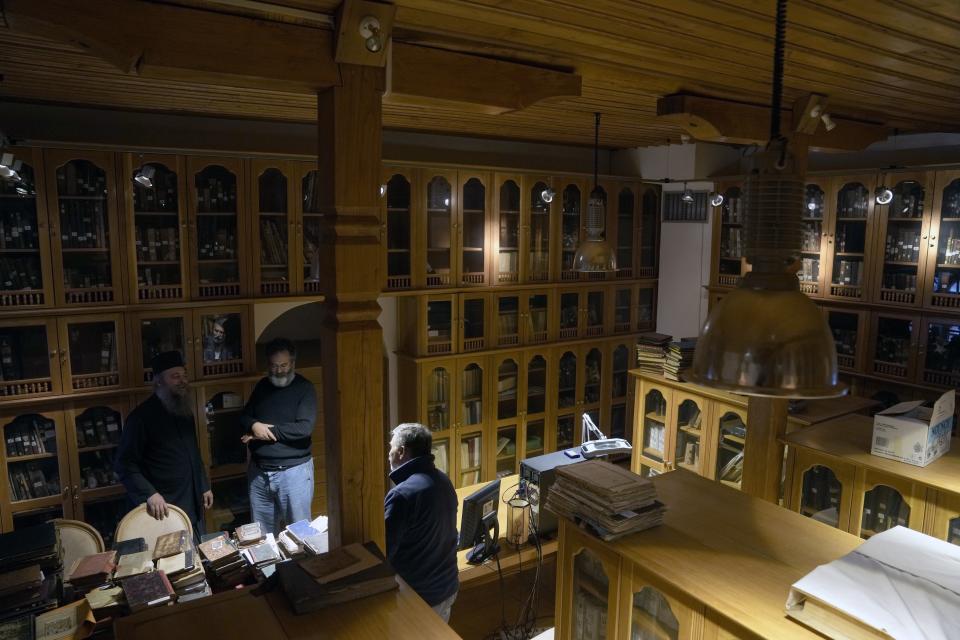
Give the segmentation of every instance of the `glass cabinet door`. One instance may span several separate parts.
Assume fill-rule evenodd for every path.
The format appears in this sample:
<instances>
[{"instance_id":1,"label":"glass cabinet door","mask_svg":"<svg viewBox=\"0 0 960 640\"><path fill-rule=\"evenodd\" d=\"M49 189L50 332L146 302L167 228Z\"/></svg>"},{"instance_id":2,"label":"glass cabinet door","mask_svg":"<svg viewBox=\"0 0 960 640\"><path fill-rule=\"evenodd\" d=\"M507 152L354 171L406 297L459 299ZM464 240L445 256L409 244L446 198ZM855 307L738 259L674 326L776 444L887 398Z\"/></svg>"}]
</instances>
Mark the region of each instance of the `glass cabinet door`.
<instances>
[{"instance_id":1,"label":"glass cabinet door","mask_svg":"<svg viewBox=\"0 0 960 640\"><path fill-rule=\"evenodd\" d=\"M805 207L802 213L801 260L801 267L798 275L801 291L809 295L818 296L822 293L822 283L821 260L822 240L825 232L823 227L827 214L827 200L825 192L821 185L816 183L807 183L805 189Z\"/></svg>"},{"instance_id":2,"label":"glass cabinet door","mask_svg":"<svg viewBox=\"0 0 960 640\"><path fill-rule=\"evenodd\" d=\"M462 186L460 230L460 285L482 285L486 283L487 205L486 178L471 177Z\"/></svg>"},{"instance_id":3,"label":"glass cabinet door","mask_svg":"<svg viewBox=\"0 0 960 640\"><path fill-rule=\"evenodd\" d=\"M645 189L641 202L641 224L638 269L635 277L642 278L655 278L658 272L659 256L658 252L660 231L660 192L658 187L650 187Z\"/></svg>"},{"instance_id":4,"label":"glass cabinet door","mask_svg":"<svg viewBox=\"0 0 960 640\"><path fill-rule=\"evenodd\" d=\"M497 403L496 407L497 435L495 446L495 471L498 478L518 472L517 463L519 458L518 439L518 428L520 415L519 406L519 366L516 359L512 357L500 359L496 369L497 381Z\"/></svg>"},{"instance_id":5,"label":"glass cabinet door","mask_svg":"<svg viewBox=\"0 0 960 640\"><path fill-rule=\"evenodd\" d=\"M424 380L426 395L426 410L424 414L426 418L426 425L430 430L435 432L448 430L451 426L450 399L452 394L450 373L447 367L441 366L434 366Z\"/></svg>"},{"instance_id":6,"label":"glass cabinet door","mask_svg":"<svg viewBox=\"0 0 960 640\"><path fill-rule=\"evenodd\" d=\"M482 425L485 419L484 413L485 401L484 369L477 362L468 362L461 365L460 388L461 401L460 405L459 426L465 429L469 429Z\"/></svg>"},{"instance_id":7,"label":"glass cabinet door","mask_svg":"<svg viewBox=\"0 0 960 640\"><path fill-rule=\"evenodd\" d=\"M743 237L743 227L741 189L737 186L730 186L723 191L724 198L720 208L719 241L719 261L717 267L717 286L737 286L742 275L742 258L744 254Z\"/></svg>"},{"instance_id":8,"label":"glass cabinet door","mask_svg":"<svg viewBox=\"0 0 960 640\"><path fill-rule=\"evenodd\" d=\"M824 309L829 327L834 339L837 355L838 366L841 370L858 371L862 365L861 360L861 348L863 328L863 313L856 311L847 311L836 309Z\"/></svg>"},{"instance_id":9,"label":"glass cabinet door","mask_svg":"<svg viewBox=\"0 0 960 640\"><path fill-rule=\"evenodd\" d=\"M578 374L578 356L575 350L562 351L558 360L557 373L558 380L556 405L557 411L556 445L558 450L572 447L579 439L580 428L579 419Z\"/></svg>"},{"instance_id":10,"label":"glass cabinet door","mask_svg":"<svg viewBox=\"0 0 960 640\"><path fill-rule=\"evenodd\" d=\"M199 298L215 298L238 297L242 294L242 255L243 251L242 206L238 177L242 172L241 160L222 160L215 164L210 164L191 158L189 164L193 178L193 192L191 202L194 214L192 225L195 254L194 270L196 279L195 296Z\"/></svg>"},{"instance_id":11,"label":"glass cabinet door","mask_svg":"<svg viewBox=\"0 0 960 640\"><path fill-rule=\"evenodd\" d=\"M701 398L677 394L674 418L676 425L675 463L677 467L700 474L702 469L704 433L709 418L705 415L706 407Z\"/></svg>"},{"instance_id":12,"label":"glass cabinet door","mask_svg":"<svg viewBox=\"0 0 960 640\"><path fill-rule=\"evenodd\" d=\"M868 539L873 535L880 533L896 526L909 526L911 518L911 506L902 493L895 488L884 484L878 484L866 490L863 496L863 506L859 533L862 538Z\"/></svg>"},{"instance_id":13,"label":"glass cabinet door","mask_svg":"<svg viewBox=\"0 0 960 640\"><path fill-rule=\"evenodd\" d=\"M246 346L248 329L245 308L221 308L198 314L198 325L196 330L195 351L199 351L200 371L201 377L215 377L240 374L245 370L245 359L249 357Z\"/></svg>"},{"instance_id":14,"label":"glass cabinet door","mask_svg":"<svg viewBox=\"0 0 960 640\"><path fill-rule=\"evenodd\" d=\"M638 569L633 569L634 579L631 591L630 606L630 640L687 640L694 637L691 631L693 612L654 587L646 584Z\"/></svg>"},{"instance_id":15,"label":"glass cabinet door","mask_svg":"<svg viewBox=\"0 0 960 640\"><path fill-rule=\"evenodd\" d=\"M526 367L521 403L525 428L525 440L524 457L531 457L543 454L546 450L547 383L549 374L547 358L544 354L528 352L525 357Z\"/></svg>"},{"instance_id":16,"label":"glass cabinet door","mask_svg":"<svg viewBox=\"0 0 960 640\"><path fill-rule=\"evenodd\" d=\"M154 357L166 351L179 351L187 364L188 375L194 374L191 361L193 356L192 327L184 312L159 312L139 314L135 316L133 322L139 346L139 359L136 372L141 383L151 383L153 378L151 363Z\"/></svg>"},{"instance_id":17,"label":"glass cabinet door","mask_svg":"<svg viewBox=\"0 0 960 640\"><path fill-rule=\"evenodd\" d=\"M309 167L315 167L315 163L303 163L301 167L302 175L300 182L301 221L298 229L300 237L300 249L302 256L302 285L304 293L316 293L320 291L320 252L323 241L323 231L322 227L323 215L318 170Z\"/></svg>"},{"instance_id":18,"label":"glass cabinet door","mask_svg":"<svg viewBox=\"0 0 960 640\"><path fill-rule=\"evenodd\" d=\"M938 190L933 223L930 227L930 238L928 244L928 263L927 272L933 276L927 287L928 293L926 303L928 307L939 309L960 309L960 171L937 173ZM944 184L941 190L939 184Z\"/></svg>"},{"instance_id":19,"label":"glass cabinet door","mask_svg":"<svg viewBox=\"0 0 960 640\"><path fill-rule=\"evenodd\" d=\"M610 610L610 603L616 601L616 593L611 593L611 577L605 564L597 554L590 549L582 548L573 559L572 576L571 638L582 640L601 640L612 636L611 632L614 627L616 612Z\"/></svg>"},{"instance_id":20,"label":"glass cabinet door","mask_svg":"<svg viewBox=\"0 0 960 640\"><path fill-rule=\"evenodd\" d=\"M833 527L838 527L840 522L840 507L843 487L833 471L828 466L816 465L804 471L802 478L802 486L799 506L801 514Z\"/></svg>"},{"instance_id":21,"label":"glass cabinet door","mask_svg":"<svg viewBox=\"0 0 960 640\"><path fill-rule=\"evenodd\" d=\"M496 295L497 328L497 346L513 346L520 344L520 294Z\"/></svg>"},{"instance_id":22,"label":"glass cabinet door","mask_svg":"<svg viewBox=\"0 0 960 640\"><path fill-rule=\"evenodd\" d=\"M960 388L960 319L925 319L922 335L924 340L920 355L921 363L921 383L950 388Z\"/></svg>"},{"instance_id":23,"label":"glass cabinet door","mask_svg":"<svg viewBox=\"0 0 960 640\"><path fill-rule=\"evenodd\" d=\"M482 434L478 432L462 436L460 440L459 479L458 487L470 486L481 482L482 478Z\"/></svg>"},{"instance_id":24,"label":"glass cabinet door","mask_svg":"<svg viewBox=\"0 0 960 640\"><path fill-rule=\"evenodd\" d=\"M549 299L550 293L545 291L538 291L525 293L525 331L524 340L525 344L541 344L547 342L549 334L549 323L550 319L549 306Z\"/></svg>"},{"instance_id":25,"label":"glass cabinet door","mask_svg":"<svg viewBox=\"0 0 960 640\"><path fill-rule=\"evenodd\" d=\"M869 222L872 218L872 180L868 185L858 181L838 184L836 191L836 206L828 242L832 247L832 256L830 264L829 296L842 299L864 299L864 290L869 276L865 259L866 249L870 243Z\"/></svg>"},{"instance_id":26,"label":"glass cabinet door","mask_svg":"<svg viewBox=\"0 0 960 640\"><path fill-rule=\"evenodd\" d=\"M590 407L597 406L601 403L602 393L602 383L603 359L601 350L598 348L591 348L587 353L584 359L583 392L583 402L585 406Z\"/></svg>"},{"instance_id":27,"label":"glass cabinet door","mask_svg":"<svg viewBox=\"0 0 960 640\"><path fill-rule=\"evenodd\" d=\"M630 346L626 344L618 344L613 347L611 357L612 370L610 390L610 411L608 421L609 426L607 432L610 437L624 438L630 440L633 434L627 434L626 423L626 406L628 395L629 376L628 371L630 367Z\"/></svg>"},{"instance_id":28,"label":"glass cabinet door","mask_svg":"<svg viewBox=\"0 0 960 640\"><path fill-rule=\"evenodd\" d=\"M559 335L560 339L571 339L579 336L581 322L580 295L580 291L561 291L560 295L559 312Z\"/></svg>"},{"instance_id":29,"label":"glass cabinet door","mask_svg":"<svg viewBox=\"0 0 960 640\"><path fill-rule=\"evenodd\" d=\"M499 234L496 281L499 284L519 282L520 228L520 221L521 213L519 179L508 179L498 178L499 192L498 224Z\"/></svg>"},{"instance_id":30,"label":"glass cabinet door","mask_svg":"<svg viewBox=\"0 0 960 640\"><path fill-rule=\"evenodd\" d=\"M931 527L926 533L955 545L960 545L960 496L937 491L935 504L928 503L928 508L935 508Z\"/></svg>"},{"instance_id":31,"label":"glass cabinet door","mask_svg":"<svg viewBox=\"0 0 960 640\"><path fill-rule=\"evenodd\" d=\"M205 425L205 440L211 479L234 475L244 471L248 456L247 447L240 439L244 432L239 420L246 400L243 384L237 383L218 385L206 385L200 389L198 396L202 403L202 414Z\"/></svg>"},{"instance_id":32,"label":"glass cabinet door","mask_svg":"<svg viewBox=\"0 0 960 640\"><path fill-rule=\"evenodd\" d=\"M62 417L59 412L38 412L0 417L5 445L3 458L5 483L0 488L0 492L6 491L7 502L14 511L66 505L69 498L69 468L66 454L58 458L59 453L65 453L65 446L60 427Z\"/></svg>"},{"instance_id":33,"label":"glass cabinet door","mask_svg":"<svg viewBox=\"0 0 960 640\"><path fill-rule=\"evenodd\" d=\"M646 331L653 330L656 325L655 302L656 304L656 289L655 285L640 285L637 291L636 325L638 331Z\"/></svg>"},{"instance_id":34,"label":"glass cabinet door","mask_svg":"<svg viewBox=\"0 0 960 640\"><path fill-rule=\"evenodd\" d=\"M526 281L531 282L545 282L550 280L550 217L551 205L544 197L544 193L549 187L547 181L534 181L529 191L530 204L527 228L528 232L528 240L527 245L528 251Z\"/></svg>"},{"instance_id":35,"label":"glass cabinet door","mask_svg":"<svg viewBox=\"0 0 960 640\"><path fill-rule=\"evenodd\" d=\"M130 509L129 504L129 499L123 492L122 486L112 487L116 492L115 496L102 499L92 499L80 503L80 505L74 508L73 518L82 520L96 529L103 539L105 548L112 548L115 542L114 537L117 526Z\"/></svg>"},{"instance_id":36,"label":"glass cabinet door","mask_svg":"<svg viewBox=\"0 0 960 640\"><path fill-rule=\"evenodd\" d=\"M640 447L643 457L659 465L664 464L667 444L667 426L669 422L669 414L670 402L667 398L671 395L668 390L656 388L650 388L645 390L642 404L643 408L640 441Z\"/></svg>"},{"instance_id":37,"label":"glass cabinet door","mask_svg":"<svg viewBox=\"0 0 960 640\"><path fill-rule=\"evenodd\" d=\"M450 176L434 175L428 181L426 187L426 283L428 287L450 286L453 281L453 212L455 207L454 196Z\"/></svg>"},{"instance_id":38,"label":"glass cabinet door","mask_svg":"<svg viewBox=\"0 0 960 640\"><path fill-rule=\"evenodd\" d=\"M486 314L488 299L485 294L473 295L461 294L460 299L460 314L461 352L467 352L481 350L486 347L486 333L488 329L486 319Z\"/></svg>"},{"instance_id":39,"label":"glass cabinet door","mask_svg":"<svg viewBox=\"0 0 960 640\"><path fill-rule=\"evenodd\" d=\"M604 315L605 307L605 290L589 290L586 295L587 299L585 325L584 329L586 337L598 337L604 335L605 323Z\"/></svg>"},{"instance_id":40,"label":"glass cabinet door","mask_svg":"<svg viewBox=\"0 0 960 640\"><path fill-rule=\"evenodd\" d=\"M257 235L259 242L256 267L254 273L256 285L255 290L264 295L285 295L290 293L292 280L290 254L291 240L290 234L291 222L288 170L286 163L275 164L263 161L253 161L253 177L256 194L251 200L256 204Z\"/></svg>"},{"instance_id":41,"label":"glass cabinet door","mask_svg":"<svg viewBox=\"0 0 960 640\"><path fill-rule=\"evenodd\" d=\"M61 388L60 363L58 359L58 339L55 319L39 320L8 321L0 324L0 398L18 398L53 394L59 392ZM66 356L66 344L62 356Z\"/></svg>"},{"instance_id":42,"label":"glass cabinet door","mask_svg":"<svg viewBox=\"0 0 960 640\"><path fill-rule=\"evenodd\" d=\"M716 477L721 483L739 490L741 485L743 466L744 447L746 434L746 417L742 412L723 407L723 405L717 405L718 446L717 450Z\"/></svg>"},{"instance_id":43,"label":"glass cabinet door","mask_svg":"<svg viewBox=\"0 0 960 640\"><path fill-rule=\"evenodd\" d=\"M386 235L386 268L387 280L386 289L391 290L408 288L412 286L412 241L413 237L411 207L412 200L410 177L401 173L393 173L386 182L386 211L385 215Z\"/></svg>"},{"instance_id":44,"label":"glass cabinet door","mask_svg":"<svg viewBox=\"0 0 960 640\"><path fill-rule=\"evenodd\" d=\"M434 439L432 442L432 447L431 451L434 457L434 463L436 468L449 476L450 472L449 439Z\"/></svg>"},{"instance_id":45,"label":"glass cabinet door","mask_svg":"<svg viewBox=\"0 0 960 640\"><path fill-rule=\"evenodd\" d=\"M73 481L73 518L81 518L111 538L118 522L129 509L129 504L119 477L114 470L114 459L121 437L121 428L127 408L126 403L122 400L106 403L85 403L73 406L65 412L68 434L67 443L70 450L71 474ZM114 504L118 499L122 499L122 505Z\"/></svg>"},{"instance_id":46,"label":"glass cabinet door","mask_svg":"<svg viewBox=\"0 0 960 640\"><path fill-rule=\"evenodd\" d=\"M125 160L130 197L127 205L133 209L127 219L133 219L128 240L135 267L135 287L133 294L138 301L167 301L184 300L187 296L184 244L186 240L186 221L180 179L183 170L182 159L172 156L135 156L127 153Z\"/></svg>"},{"instance_id":47,"label":"glass cabinet door","mask_svg":"<svg viewBox=\"0 0 960 640\"><path fill-rule=\"evenodd\" d=\"M54 255L59 258L62 276L58 298L63 305L115 304L119 301L118 286L120 281L117 260L117 229L114 204L113 157L110 153L91 153L49 152L48 157L48 174L55 177L49 187L51 192L50 205L56 204L57 213L53 221Z\"/></svg>"},{"instance_id":48,"label":"glass cabinet door","mask_svg":"<svg viewBox=\"0 0 960 640\"><path fill-rule=\"evenodd\" d=\"M634 247L636 242L635 225L635 219L636 197L633 190L628 187L622 187L617 196L616 241L616 249L617 263L616 278L633 278Z\"/></svg>"},{"instance_id":49,"label":"glass cabinet door","mask_svg":"<svg viewBox=\"0 0 960 640\"><path fill-rule=\"evenodd\" d=\"M0 275L0 308L24 308L46 306L52 302L49 290L51 286L48 235L42 185L37 182L42 172L39 165L39 150L9 148L16 159L23 162L18 172L21 178L20 182L0 180Z\"/></svg>"},{"instance_id":50,"label":"glass cabinet door","mask_svg":"<svg viewBox=\"0 0 960 640\"><path fill-rule=\"evenodd\" d=\"M628 333L633 330L632 314L634 306L633 299L634 287L619 287L614 289L613 294L613 334Z\"/></svg>"},{"instance_id":51,"label":"glass cabinet door","mask_svg":"<svg viewBox=\"0 0 960 640\"><path fill-rule=\"evenodd\" d=\"M431 354L444 354L453 352L454 336L454 296L439 296L428 298L426 302L426 353Z\"/></svg>"},{"instance_id":52,"label":"glass cabinet door","mask_svg":"<svg viewBox=\"0 0 960 640\"><path fill-rule=\"evenodd\" d=\"M122 386L123 340L121 316L114 314L95 316L98 320L93 320L91 316L60 319L61 369L68 384L64 384L64 391L78 392L99 390ZM62 348L65 344L67 349L65 354Z\"/></svg>"},{"instance_id":53,"label":"glass cabinet door","mask_svg":"<svg viewBox=\"0 0 960 640\"><path fill-rule=\"evenodd\" d=\"M582 217L583 197L580 183L566 185L562 190L561 225L561 257L560 280L579 280L580 273L573 270L574 256L583 236L583 222Z\"/></svg>"},{"instance_id":54,"label":"glass cabinet door","mask_svg":"<svg viewBox=\"0 0 960 640\"><path fill-rule=\"evenodd\" d=\"M914 377L916 354L920 321L917 317L884 315L876 314L874 318L873 346L871 370L875 374L908 381Z\"/></svg>"},{"instance_id":55,"label":"glass cabinet door","mask_svg":"<svg viewBox=\"0 0 960 640\"><path fill-rule=\"evenodd\" d=\"M898 182L892 186L892 200L887 204L881 204L881 200L876 201L879 223L879 235L883 243L883 262L877 284L876 299L881 302L900 305L913 306L920 302L923 288L923 267L925 260L929 217L925 211L927 187L925 173L910 177L898 176Z\"/></svg>"}]
</instances>

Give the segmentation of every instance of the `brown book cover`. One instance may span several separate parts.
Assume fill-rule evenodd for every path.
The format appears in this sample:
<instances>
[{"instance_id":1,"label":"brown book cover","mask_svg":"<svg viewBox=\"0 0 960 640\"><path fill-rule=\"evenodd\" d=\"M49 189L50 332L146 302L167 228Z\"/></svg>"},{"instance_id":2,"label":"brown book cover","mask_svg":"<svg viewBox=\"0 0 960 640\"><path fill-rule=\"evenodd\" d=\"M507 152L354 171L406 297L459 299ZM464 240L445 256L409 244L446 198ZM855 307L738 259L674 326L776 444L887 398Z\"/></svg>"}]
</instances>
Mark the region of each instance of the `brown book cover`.
<instances>
[{"instance_id":1,"label":"brown book cover","mask_svg":"<svg viewBox=\"0 0 960 640\"><path fill-rule=\"evenodd\" d=\"M204 558L210 562L214 566L221 564L229 563L238 553L237 549L229 540L225 534L204 542L199 545L199 549Z\"/></svg>"},{"instance_id":2,"label":"brown book cover","mask_svg":"<svg viewBox=\"0 0 960 640\"><path fill-rule=\"evenodd\" d=\"M153 606L165 604L175 598L175 592L165 574L161 570L130 577L123 582L123 588L129 608L133 611L138 611Z\"/></svg>"},{"instance_id":3,"label":"brown book cover","mask_svg":"<svg viewBox=\"0 0 960 640\"><path fill-rule=\"evenodd\" d=\"M148 572L152 572L154 568L151 552L149 550L140 552L126 554L120 558L114 576L115 579L120 579Z\"/></svg>"},{"instance_id":4,"label":"brown book cover","mask_svg":"<svg viewBox=\"0 0 960 640\"><path fill-rule=\"evenodd\" d=\"M104 581L110 577L116 567L116 551L112 550L82 557L75 564L69 576L68 581L75 584L91 581Z\"/></svg>"},{"instance_id":5,"label":"brown book cover","mask_svg":"<svg viewBox=\"0 0 960 640\"><path fill-rule=\"evenodd\" d=\"M38 589L42 583L44 578L42 571L38 565L32 565L19 569L0 574L0 597L28 589Z\"/></svg>"},{"instance_id":6,"label":"brown book cover","mask_svg":"<svg viewBox=\"0 0 960 640\"><path fill-rule=\"evenodd\" d=\"M265 538L259 521L239 526L235 531L236 537L240 545L245 546L255 544Z\"/></svg>"},{"instance_id":7,"label":"brown book cover","mask_svg":"<svg viewBox=\"0 0 960 640\"><path fill-rule=\"evenodd\" d=\"M185 551L188 547L188 534L186 530L171 532L157 537L154 547L153 558L155 560L176 554Z\"/></svg>"}]
</instances>

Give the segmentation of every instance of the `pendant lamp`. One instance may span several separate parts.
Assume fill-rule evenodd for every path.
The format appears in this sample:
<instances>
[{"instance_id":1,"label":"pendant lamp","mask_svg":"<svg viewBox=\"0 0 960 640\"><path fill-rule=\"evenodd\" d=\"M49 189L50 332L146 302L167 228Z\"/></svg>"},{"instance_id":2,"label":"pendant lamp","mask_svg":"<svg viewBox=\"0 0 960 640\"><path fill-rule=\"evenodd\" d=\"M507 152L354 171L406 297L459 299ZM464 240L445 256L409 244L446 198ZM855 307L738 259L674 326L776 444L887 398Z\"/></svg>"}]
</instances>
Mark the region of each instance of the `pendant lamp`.
<instances>
[{"instance_id":1,"label":"pendant lamp","mask_svg":"<svg viewBox=\"0 0 960 640\"><path fill-rule=\"evenodd\" d=\"M616 271L616 253L604 237L605 204L603 193L598 184L598 152L600 113L595 113L594 177L594 188L588 200L586 224L586 239L578 245L573 260L573 270L579 272L605 272Z\"/></svg>"},{"instance_id":2,"label":"pendant lamp","mask_svg":"<svg viewBox=\"0 0 960 640\"><path fill-rule=\"evenodd\" d=\"M764 151L757 154L745 187L744 220L745 254L753 269L744 276L739 286L723 297L711 312L701 331L688 380L693 383L747 395L786 398L823 398L843 395L847 389L839 382L835 343L822 314L813 302L800 291L796 270L801 240L801 216L804 204L804 181L796 172L786 140L780 133L780 119L786 15L786 0L778 0L777 7L770 139Z\"/></svg>"}]
</instances>

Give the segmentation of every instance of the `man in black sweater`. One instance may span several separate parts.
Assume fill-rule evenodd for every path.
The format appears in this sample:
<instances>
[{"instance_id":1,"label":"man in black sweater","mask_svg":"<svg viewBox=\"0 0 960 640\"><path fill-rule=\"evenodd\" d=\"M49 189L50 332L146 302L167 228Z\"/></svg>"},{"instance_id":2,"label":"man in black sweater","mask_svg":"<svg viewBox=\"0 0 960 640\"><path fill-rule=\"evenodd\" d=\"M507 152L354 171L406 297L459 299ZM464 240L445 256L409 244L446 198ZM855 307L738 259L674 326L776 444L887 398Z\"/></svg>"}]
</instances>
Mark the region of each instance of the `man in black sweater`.
<instances>
[{"instance_id":1,"label":"man in black sweater","mask_svg":"<svg viewBox=\"0 0 960 640\"><path fill-rule=\"evenodd\" d=\"M432 438L430 431L422 424L404 423L393 429L388 458L391 469L390 479L397 485L388 492L384 502L386 533L387 559L396 572L447 622L459 588L457 561L458 534L456 527L458 500L450 479L435 467L431 452Z\"/></svg>"},{"instance_id":2,"label":"man in black sweater","mask_svg":"<svg viewBox=\"0 0 960 640\"><path fill-rule=\"evenodd\" d=\"M251 459L247 472L252 521L261 523L265 532L279 533L288 524L311 517L314 477L311 442L317 411L316 393L313 384L295 371L296 348L291 341L279 338L267 343L268 375L256 385L239 420L246 433L241 438L250 447Z\"/></svg>"}]
</instances>

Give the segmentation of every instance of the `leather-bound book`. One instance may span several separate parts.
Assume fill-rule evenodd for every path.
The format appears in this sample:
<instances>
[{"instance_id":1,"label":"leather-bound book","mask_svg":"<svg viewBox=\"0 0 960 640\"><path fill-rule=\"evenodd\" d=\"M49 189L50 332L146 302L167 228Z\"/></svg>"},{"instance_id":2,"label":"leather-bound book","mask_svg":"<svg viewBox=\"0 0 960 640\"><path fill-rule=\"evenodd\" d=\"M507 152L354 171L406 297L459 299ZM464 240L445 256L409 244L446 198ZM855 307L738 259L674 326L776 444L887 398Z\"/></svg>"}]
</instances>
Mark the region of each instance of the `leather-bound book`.
<instances>
[{"instance_id":1,"label":"leather-bound book","mask_svg":"<svg viewBox=\"0 0 960 640\"><path fill-rule=\"evenodd\" d=\"M128 607L134 612L150 607L162 605L175 600L175 592L165 574L160 570L131 577L125 580L122 584Z\"/></svg>"},{"instance_id":2,"label":"leather-bound book","mask_svg":"<svg viewBox=\"0 0 960 640\"><path fill-rule=\"evenodd\" d=\"M157 537L154 547L153 554L153 559L155 560L177 554L186 550L189 544L188 533L185 529L178 531L167 533Z\"/></svg>"}]
</instances>

